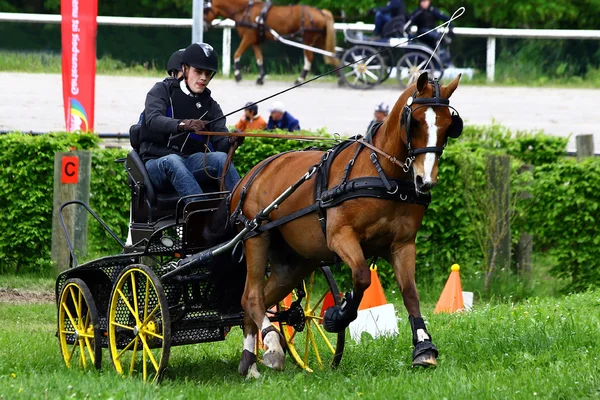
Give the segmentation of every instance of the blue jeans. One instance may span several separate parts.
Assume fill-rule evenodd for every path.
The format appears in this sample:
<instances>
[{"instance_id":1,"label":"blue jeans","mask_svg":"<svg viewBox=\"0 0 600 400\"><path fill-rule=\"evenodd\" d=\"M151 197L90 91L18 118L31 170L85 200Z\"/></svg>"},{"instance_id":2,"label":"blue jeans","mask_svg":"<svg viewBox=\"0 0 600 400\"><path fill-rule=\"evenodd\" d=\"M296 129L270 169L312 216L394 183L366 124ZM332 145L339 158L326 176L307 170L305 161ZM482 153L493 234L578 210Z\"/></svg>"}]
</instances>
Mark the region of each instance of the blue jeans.
<instances>
[{"instance_id":1,"label":"blue jeans","mask_svg":"<svg viewBox=\"0 0 600 400\"><path fill-rule=\"evenodd\" d=\"M185 158L175 154L168 155L160 158L147 161L145 165L154 188L158 191L170 191L172 186L181 197L204 193L199 184L205 184L212 183L218 185L219 181L213 177L221 178L227 157L227 154L222 152L211 152L207 153L196 153ZM233 190L240 177L233 164L229 168L225 176L225 188L229 191Z\"/></svg>"},{"instance_id":2,"label":"blue jeans","mask_svg":"<svg viewBox=\"0 0 600 400\"><path fill-rule=\"evenodd\" d=\"M374 34L377 35L381 35L382 33L383 28L387 22L389 22L392 18L391 13L387 13L379 11L377 11L375 17L375 25Z\"/></svg>"}]
</instances>

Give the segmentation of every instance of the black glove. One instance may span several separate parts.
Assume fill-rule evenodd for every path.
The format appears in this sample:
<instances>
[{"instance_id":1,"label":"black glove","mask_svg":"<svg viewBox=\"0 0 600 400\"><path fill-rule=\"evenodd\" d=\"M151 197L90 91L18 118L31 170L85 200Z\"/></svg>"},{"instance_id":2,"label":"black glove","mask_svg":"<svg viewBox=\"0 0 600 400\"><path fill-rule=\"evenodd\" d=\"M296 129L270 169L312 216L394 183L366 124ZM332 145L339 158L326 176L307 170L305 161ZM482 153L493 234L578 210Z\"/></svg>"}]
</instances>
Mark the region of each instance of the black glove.
<instances>
[{"instance_id":1,"label":"black glove","mask_svg":"<svg viewBox=\"0 0 600 400\"><path fill-rule=\"evenodd\" d=\"M206 126L206 122L204 121L195 119L195 120L186 119L181 121L178 126L178 131L200 131L205 130Z\"/></svg>"},{"instance_id":2,"label":"black glove","mask_svg":"<svg viewBox=\"0 0 600 400\"><path fill-rule=\"evenodd\" d=\"M237 141L238 147L241 146L245 139L245 137L243 136L230 136L229 139L229 143L232 144L236 143Z\"/></svg>"}]
</instances>

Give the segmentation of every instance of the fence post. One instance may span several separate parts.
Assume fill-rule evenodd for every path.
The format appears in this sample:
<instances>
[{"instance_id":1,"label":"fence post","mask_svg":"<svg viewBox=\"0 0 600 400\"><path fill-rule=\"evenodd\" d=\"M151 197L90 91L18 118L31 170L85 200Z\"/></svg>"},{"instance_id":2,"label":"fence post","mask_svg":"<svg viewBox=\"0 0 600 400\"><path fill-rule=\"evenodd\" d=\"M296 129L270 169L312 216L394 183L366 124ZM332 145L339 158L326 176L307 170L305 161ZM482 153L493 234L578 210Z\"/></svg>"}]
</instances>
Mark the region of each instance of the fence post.
<instances>
[{"instance_id":1,"label":"fence post","mask_svg":"<svg viewBox=\"0 0 600 400\"><path fill-rule=\"evenodd\" d=\"M192 8L192 43L203 42L204 20L204 0L193 0Z\"/></svg>"},{"instance_id":2,"label":"fence post","mask_svg":"<svg viewBox=\"0 0 600 400\"><path fill-rule=\"evenodd\" d=\"M531 275L533 263L532 261L533 237L529 232L522 232L515 253L517 260L517 272L528 279ZM528 173L533 174L534 169L533 165L524 164L519 170L519 174ZM534 196L527 190L521 193L520 198L523 199L530 199ZM529 180L523 185L527 186L531 186L533 180Z\"/></svg>"},{"instance_id":3,"label":"fence post","mask_svg":"<svg viewBox=\"0 0 600 400\"><path fill-rule=\"evenodd\" d=\"M222 57L223 63L222 72L225 77L229 77L230 73L231 65L231 31L232 31L231 27L225 27L223 30L223 44Z\"/></svg>"},{"instance_id":4,"label":"fence post","mask_svg":"<svg viewBox=\"0 0 600 400\"><path fill-rule=\"evenodd\" d=\"M510 228L511 208L510 185L510 156L504 155L490 155L487 162L489 189L492 193L492 198L494 214L490 222L495 225L492 229L491 241L492 251L497 251L495 265L496 270L500 270L504 268L509 268L511 264L511 235Z\"/></svg>"},{"instance_id":5,"label":"fence post","mask_svg":"<svg viewBox=\"0 0 600 400\"><path fill-rule=\"evenodd\" d=\"M577 160L581 160L585 158L594 156L594 142L592 134L586 134L582 135L576 135L576 150Z\"/></svg>"},{"instance_id":6,"label":"fence post","mask_svg":"<svg viewBox=\"0 0 600 400\"><path fill-rule=\"evenodd\" d=\"M74 152L55 152L54 175L54 187L51 254L57 273L62 272L69 267L70 254L66 239L58 217L60 205L69 200L78 200L89 203L91 166L91 153L87 151L78 151ZM87 247L87 225L88 217L87 212L84 208L72 205L65 208L63 212L65 223L78 258L80 259L86 255Z\"/></svg>"},{"instance_id":7,"label":"fence post","mask_svg":"<svg viewBox=\"0 0 600 400\"><path fill-rule=\"evenodd\" d=\"M486 68L487 82L494 82L495 78L495 65L496 43L496 36L489 36L487 39L487 49Z\"/></svg>"}]
</instances>

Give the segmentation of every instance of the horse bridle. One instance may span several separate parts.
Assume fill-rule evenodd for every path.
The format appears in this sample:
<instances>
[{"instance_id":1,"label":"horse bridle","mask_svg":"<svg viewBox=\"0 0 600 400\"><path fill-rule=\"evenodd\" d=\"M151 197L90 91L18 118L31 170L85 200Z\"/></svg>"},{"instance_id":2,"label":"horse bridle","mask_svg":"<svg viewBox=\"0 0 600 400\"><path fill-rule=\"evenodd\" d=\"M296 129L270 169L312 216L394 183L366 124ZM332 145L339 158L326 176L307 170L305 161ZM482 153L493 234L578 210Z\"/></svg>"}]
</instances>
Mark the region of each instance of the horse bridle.
<instances>
[{"instance_id":1,"label":"horse bridle","mask_svg":"<svg viewBox=\"0 0 600 400\"><path fill-rule=\"evenodd\" d=\"M411 97L409 97L404 107L401 119L400 129L404 125L406 128L406 144L408 151L408 156L410 160L420 154L433 152L441 156L446 146L448 137L458 138L462 131L463 122L457 110L453 107L449 105L449 99L444 99L440 97L440 87L438 79L428 81L434 86L433 97L427 98L417 98L418 90L416 90ZM446 134L446 138L444 142L443 146L430 146L414 149L412 145L412 137L411 128L412 114L416 111L422 108L437 106L448 107L454 112L452 115L452 122ZM418 106L413 108L414 104Z\"/></svg>"}]
</instances>

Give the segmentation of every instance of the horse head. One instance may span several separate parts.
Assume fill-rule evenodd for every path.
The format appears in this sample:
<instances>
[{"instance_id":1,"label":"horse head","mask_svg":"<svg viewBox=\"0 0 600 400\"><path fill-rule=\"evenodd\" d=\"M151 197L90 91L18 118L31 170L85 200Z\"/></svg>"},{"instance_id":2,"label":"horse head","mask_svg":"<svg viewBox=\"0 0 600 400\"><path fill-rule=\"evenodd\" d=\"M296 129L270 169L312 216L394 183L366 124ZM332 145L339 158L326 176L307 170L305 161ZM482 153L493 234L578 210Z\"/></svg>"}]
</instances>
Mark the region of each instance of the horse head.
<instances>
[{"instance_id":1,"label":"horse head","mask_svg":"<svg viewBox=\"0 0 600 400\"><path fill-rule=\"evenodd\" d=\"M218 17L219 16L219 12L218 8L215 8L212 1L207 1L204 5L203 27L205 32L212 24L212 21Z\"/></svg>"},{"instance_id":2,"label":"horse head","mask_svg":"<svg viewBox=\"0 0 600 400\"><path fill-rule=\"evenodd\" d=\"M449 99L457 88L461 77L460 75L446 86L442 86L436 81L429 81L427 72L423 72L415 84L409 86L400 98L397 104L403 104L402 109L397 111L400 115L400 133L406 147L407 160L412 161L412 169L415 186L418 192L426 193L437 184L438 176L438 160L444 149L449 138L458 138L462 132L463 124L462 120L458 114L449 104Z\"/></svg>"}]
</instances>

